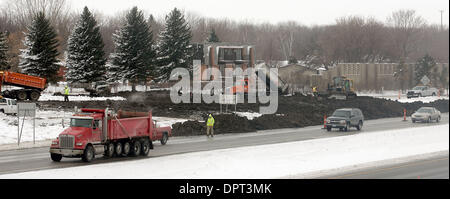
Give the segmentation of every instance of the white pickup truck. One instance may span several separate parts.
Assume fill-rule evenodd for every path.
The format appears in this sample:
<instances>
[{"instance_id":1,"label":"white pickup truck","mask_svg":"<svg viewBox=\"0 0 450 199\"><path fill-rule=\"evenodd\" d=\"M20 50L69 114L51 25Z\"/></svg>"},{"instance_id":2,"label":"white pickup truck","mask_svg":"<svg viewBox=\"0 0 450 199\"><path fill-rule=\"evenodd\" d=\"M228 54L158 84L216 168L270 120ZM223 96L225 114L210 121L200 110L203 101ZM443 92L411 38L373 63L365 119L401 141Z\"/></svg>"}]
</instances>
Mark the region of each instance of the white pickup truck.
<instances>
[{"instance_id":1,"label":"white pickup truck","mask_svg":"<svg viewBox=\"0 0 450 199\"><path fill-rule=\"evenodd\" d=\"M407 98L418 97L432 96L436 96L438 93L438 89L432 87L424 86L417 86L407 92Z\"/></svg>"},{"instance_id":2,"label":"white pickup truck","mask_svg":"<svg viewBox=\"0 0 450 199\"><path fill-rule=\"evenodd\" d=\"M0 98L0 111L1 113L10 114L17 114L17 103L15 99L5 98Z\"/></svg>"}]
</instances>

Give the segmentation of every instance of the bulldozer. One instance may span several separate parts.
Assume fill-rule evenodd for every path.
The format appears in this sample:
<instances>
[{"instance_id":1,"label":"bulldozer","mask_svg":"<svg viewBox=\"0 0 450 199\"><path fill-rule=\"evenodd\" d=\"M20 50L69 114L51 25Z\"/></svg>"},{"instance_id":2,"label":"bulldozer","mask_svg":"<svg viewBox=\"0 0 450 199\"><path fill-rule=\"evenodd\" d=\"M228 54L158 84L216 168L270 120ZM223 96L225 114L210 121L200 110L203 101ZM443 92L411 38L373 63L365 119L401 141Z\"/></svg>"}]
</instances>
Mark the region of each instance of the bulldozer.
<instances>
[{"instance_id":1,"label":"bulldozer","mask_svg":"<svg viewBox=\"0 0 450 199\"><path fill-rule=\"evenodd\" d=\"M320 97L326 97L329 99L336 99L345 100L349 99L356 98L357 95L354 90L353 84L353 80L346 78L348 77L342 76L336 76L338 77L333 77L333 79L332 84L328 84L327 90L324 92L319 92L318 95Z\"/></svg>"},{"instance_id":2,"label":"bulldozer","mask_svg":"<svg viewBox=\"0 0 450 199\"><path fill-rule=\"evenodd\" d=\"M92 97L101 97L108 96L111 92L111 91L107 82L103 81L99 81L95 82L92 82L90 86L91 87L86 87L83 89L87 92L89 92L89 96Z\"/></svg>"}]
</instances>

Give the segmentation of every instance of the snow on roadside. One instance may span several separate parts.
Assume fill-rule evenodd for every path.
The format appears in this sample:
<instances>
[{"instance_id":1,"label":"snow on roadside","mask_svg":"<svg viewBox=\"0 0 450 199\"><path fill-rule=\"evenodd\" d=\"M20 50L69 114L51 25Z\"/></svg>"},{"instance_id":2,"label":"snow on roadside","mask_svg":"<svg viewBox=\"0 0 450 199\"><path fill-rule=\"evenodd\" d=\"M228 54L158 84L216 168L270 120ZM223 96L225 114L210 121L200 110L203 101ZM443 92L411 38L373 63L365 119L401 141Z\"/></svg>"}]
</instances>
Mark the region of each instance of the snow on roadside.
<instances>
[{"instance_id":1,"label":"snow on roadside","mask_svg":"<svg viewBox=\"0 0 450 199\"><path fill-rule=\"evenodd\" d=\"M122 101L127 99L119 96L107 97L98 97L80 96L69 96L69 100L72 101L104 101L108 100L117 101ZM64 96L55 96L51 94L47 94L45 93L41 95L38 101L64 101Z\"/></svg>"},{"instance_id":2,"label":"snow on roadside","mask_svg":"<svg viewBox=\"0 0 450 199\"><path fill-rule=\"evenodd\" d=\"M65 118L64 121L66 128L69 122L68 117L73 114L73 112L53 111L42 111L38 109L36 112L35 127L35 139L36 141L56 138L59 134L64 129L62 125L63 118ZM0 144L17 143L18 135L17 117L0 113ZM24 123L21 116L20 125L21 130L23 124L23 129L21 138L21 142L33 141L33 118L25 118Z\"/></svg>"},{"instance_id":3,"label":"snow on roadside","mask_svg":"<svg viewBox=\"0 0 450 199\"><path fill-rule=\"evenodd\" d=\"M182 123L188 121L187 119L174 118L164 117L159 117L153 116L152 119L156 121L157 121L157 127L171 126L176 123L180 122Z\"/></svg>"},{"instance_id":4,"label":"snow on roadside","mask_svg":"<svg viewBox=\"0 0 450 199\"><path fill-rule=\"evenodd\" d=\"M420 101L424 103L429 103L440 99L449 100L449 97L445 94L438 97L439 96L435 96L421 97L407 99L406 94L401 94L399 100L398 91L383 91L382 93L364 92L360 92L356 94L359 96L366 96L391 100L397 101L401 103L411 103L415 102Z\"/></svg>"},{"instance_id":5,"label":"snow on roadside","mask_svg":"<svg viewBox=\"0 0 450 199\"><path fill-rule=\"evenodd\" d=\"M243 117L247 117L248 120L253 120L253 119L261 116L263 115L259 113L247 112L233 112L239 116Z\"/></svg>"},{"instance_id":6,"label":"snow on roadside","mask_svg":"<svg viewBox=\"0 0 450 199\"><path fill-rule=\"evenodd\" d=\"M116 179L133 178L237 178L241 179L252 178L277 178L315 172L332 169L346 167L389 159L402 158L414 155L425 154L449 149L449 124L376 132L372 133L360 133L352 135L285 143L235 148L157 157L139 160L99 164L59 169L45 170L21 173L2 175L0 177L5 179L20 178L62 178L66 179L89 178L112 178Z\"/></svg>"},{"instance_id":7,"label":"snow on roadside","mask_svg":"<svg viewBox=\"0 0 450 199\"><path fill-rule=\"evenodd\" d=\"M69 119L73 112L53 111L45 111L37 109L36 116L35 140L38 141L53 139L57 137L64 129L68 127L69 123ZM17 116L7 115L0 112L0 145L10 144L17 143L18 133L17 120ZM33 122L32 118L26 118L24 123L22 135L21 142L26 142L33 141ZM176 118L162 117L152 117L157 123L158 126L172 126L174 123L187 121L187 119ZM62 127L62 122L64 118L64 122L65 128ZM20 123L20 128L22 128L22 117Z\"/></svg>"}]
</instances>

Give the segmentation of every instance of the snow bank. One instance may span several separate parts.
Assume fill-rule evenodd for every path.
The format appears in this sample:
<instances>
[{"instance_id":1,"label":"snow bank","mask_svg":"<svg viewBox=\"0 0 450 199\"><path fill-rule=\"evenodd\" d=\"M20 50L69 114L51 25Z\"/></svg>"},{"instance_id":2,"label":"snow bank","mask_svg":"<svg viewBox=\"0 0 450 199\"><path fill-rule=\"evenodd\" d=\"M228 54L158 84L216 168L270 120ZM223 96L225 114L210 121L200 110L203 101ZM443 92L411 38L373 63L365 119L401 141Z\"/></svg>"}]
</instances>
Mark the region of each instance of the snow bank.
<instances>
[{"instance_id":1,"label":"snow bank","mask_svg":"<svg viewBox=\"0 0 450 199\"><path fill-rule=\"evenodd\" d=\"M152 119L156 121L157 121L157 126L160 127L167 126L171 126L176 123L179 122L183 123L184 122L189 120L185 119L176 118L162 117L157 117L153 116Z\"/></svg>"},{"instance_id":2,"label":"snow bank","mask_svg":"<svg viewBox=\"0 0 450 199\"><path fill-rule=\"evenodd\" d=\"M233 112L239 116L243 117L247 117L248 120L253 120L253 119L261 116L263 115L259 113L245 112Z\"/></svg>"},{"instance_id":3,"label":"snow bank","mask_svg":"<svg viewBox=\"0 0 450 199\"><path fill-rule=\"evenodd\" d=\"M0 178L62 178L66 179L81 178L113 178L117 179L130 178L236 178L244 179L249 178L277 178L291 176L356 165L389 159L402 158L414 155L425 154L449 149L449 124L441 125L367 133L361 133L353 135L286 143L226 149L150 158L141 160L110 163L59 169L37 171L4 175L0 175Z\"/></svg>"},{"instance_id":4,"label":"snow bank","mask_svg":"<svg viewBox=\"0 0 450 199\"><path fill-rule=\"evenodd\" d=\"M373 92L360 92L356 94L359 96L367 96L376 98L380 98L392 100L395 100L402 103L411 103L415 102L420 101L424 103L428 103L441 99L449 100L449 98L446 93L440 96L441 97L435 96L412 98L408 99L405 92L400 94L400 100L398 91L384 91L379 93Z\"/></svg>"},{"instance_id":5,"label":"snow bank","mask_svg":"<svg viewBox=\"0 0 450 199\"><path fill-rule=\"evenodd\" d=\"M117 101L122 101L127 99L119 96L107 97L98 97L80 96L69 96L69 101L104 101L108 100ZM51 94L42 94L39 99L38 101L64 101L64 96L55 96Z\"/></svg>"}]
</instances>

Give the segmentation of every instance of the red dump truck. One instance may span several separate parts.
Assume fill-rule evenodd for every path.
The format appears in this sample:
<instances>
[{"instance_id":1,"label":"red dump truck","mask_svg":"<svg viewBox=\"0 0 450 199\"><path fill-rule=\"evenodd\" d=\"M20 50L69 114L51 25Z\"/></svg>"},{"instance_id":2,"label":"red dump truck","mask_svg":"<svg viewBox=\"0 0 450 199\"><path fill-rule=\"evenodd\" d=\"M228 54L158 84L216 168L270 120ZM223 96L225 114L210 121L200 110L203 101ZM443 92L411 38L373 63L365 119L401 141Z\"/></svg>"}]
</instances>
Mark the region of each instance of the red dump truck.
<instances>
[{"instance_id":1,"label":"red dump truck","mask_svg":"<svg viewBox=\"0 0 450 199\"><path fill-rule=\"evenodd\" d=\"M88 162L92 161L96 155L102 154L107 157L120 156L136 156L140 155L147 156L150 149L153 149L153 141L160 141L164 146L171 135L171 127L157 127L156 122L152 120L152 112L129 112L119 111L115 113L108 109L92 109L82 108L80 112L73 115L70 119L70 126L61 133L57 139L52 141L50 149L50 155L52 160L58 162L64 157L81 157L83 161Z\"/></svg>"},{"instance_id":2,"label":"red dump truck","mask_svg":"<svg viewBox=\"0 0 450 199\"><path fill-rule=\"evenodd\" d=\"M46 79L40 77L32 76L20 73L5 71L0 71L0 92L2 85L9 85L23 88L24 89L8 90L4 91L0 94L4 97L15 99L23 101L28 99L32 101L37 101L40 96L41 92L45 89L46 85Z\"/></svg>"}]
</instances>

